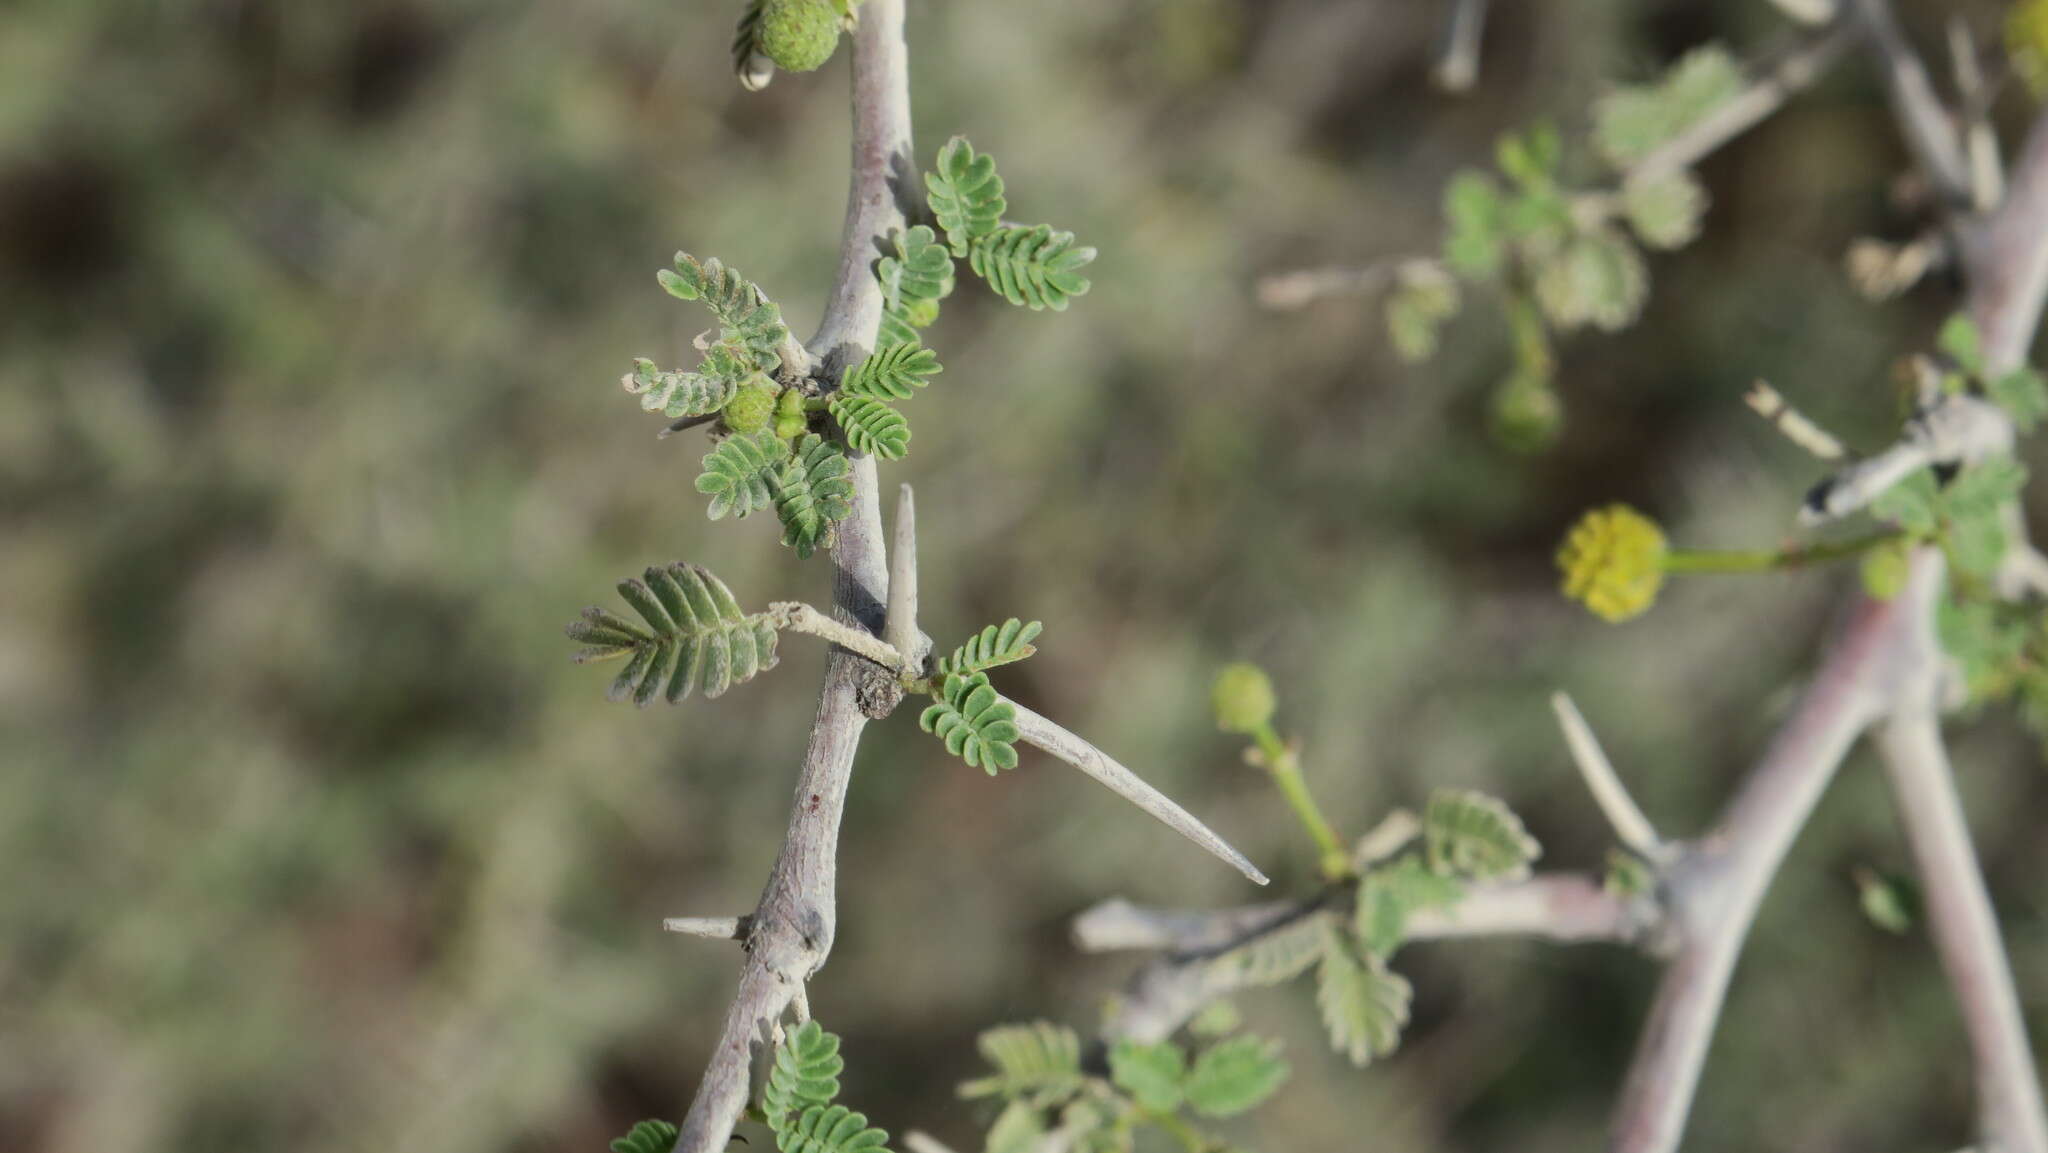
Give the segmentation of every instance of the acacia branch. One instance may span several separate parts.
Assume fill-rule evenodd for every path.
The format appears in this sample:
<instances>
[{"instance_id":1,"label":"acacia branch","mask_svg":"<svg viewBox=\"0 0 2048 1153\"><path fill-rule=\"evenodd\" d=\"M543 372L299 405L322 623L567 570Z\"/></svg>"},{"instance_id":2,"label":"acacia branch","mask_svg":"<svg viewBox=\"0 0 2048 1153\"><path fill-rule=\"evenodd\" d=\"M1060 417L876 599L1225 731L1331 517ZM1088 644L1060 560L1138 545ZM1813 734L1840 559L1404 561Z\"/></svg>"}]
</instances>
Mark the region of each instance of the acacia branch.
<instances>
[{"instance_id":1,"label":"acacia branch","mask_svg":"<svg viewBox=\"0 0 2048 1153\"><path fill-rule=\"evenodd\" d=\"M753 1047L766 1042L774 1026L829 954L836 926L836 866L838 837L854 756L866 720L857 695L865 662L851 652L835 649L829 654L818 709L796 787L786 838L745 935L746 961L716 1048L680 1130L676 1153L721 1153L748 1101ZM910 168L911 128L902 0L866 0L852 45L854 131L848 206L836 282L809 352L832 373L864 356L881 317L882 299L868 265L879 241L904 224L894 184ZM853 454L854 507L832 549L835 608L848 624L879 632L888 583L874 459Z\"/></svg>"}]
</instances>

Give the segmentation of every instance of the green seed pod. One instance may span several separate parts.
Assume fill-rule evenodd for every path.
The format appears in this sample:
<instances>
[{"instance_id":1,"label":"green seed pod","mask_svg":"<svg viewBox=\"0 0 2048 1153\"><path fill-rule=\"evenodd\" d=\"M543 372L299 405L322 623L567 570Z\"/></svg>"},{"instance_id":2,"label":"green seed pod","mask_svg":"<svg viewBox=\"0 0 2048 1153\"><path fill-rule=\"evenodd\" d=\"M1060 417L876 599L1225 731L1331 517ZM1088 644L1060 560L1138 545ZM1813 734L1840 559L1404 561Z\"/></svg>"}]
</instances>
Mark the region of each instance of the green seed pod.
<instances>
[{"instance_id":1,"label":"green seed pod","mask_svg":"<svg viewBox=\"0 0 2048 1153\"><path fill-rule=\"evenodd\" d=\"M1225 666L1219 673L1212 688L1212 704L1218 725L1223 731L1251 735L1269 723L1276 707L1275 693L1269 677L1262 669L1247 663L1235 663Z\"/></svg>"},{"instance_id":2,"label":"green seed pod","mask_svg":"<svg viewBox=\"0 0 2048 1153\"><path fill-rule=\"evenodd\" d=\"M786 440L793 439L807 430L808 421L804 406L804 396L795 388L784 391L777 400L773 425L776 436Z\"/></svg>"},{"instance_id":3,"label":"green seed pod","mask_svg":"<svg viewBox=\"0 0 2048 1153\"><path fill-rule=\"evenodd\" d=\"M839 38L843 18L831 0L765 0L758 32L758 42L765 53L778 67L791 72L807 72L817 69L832 56Z\"/></svg>"},{"instance_id":4,"label":"green seed pod","mask_svg":"<svg viewBox=\"0 0 2048 1153\"><path fill-rule=\"evenodd\" d=\"M776 407L776 391L767 385L756 382L742 386L728 402L721 413L722 423L731 432L745 434L757 432L767 427Z\"/></svg>"}]
</instances>

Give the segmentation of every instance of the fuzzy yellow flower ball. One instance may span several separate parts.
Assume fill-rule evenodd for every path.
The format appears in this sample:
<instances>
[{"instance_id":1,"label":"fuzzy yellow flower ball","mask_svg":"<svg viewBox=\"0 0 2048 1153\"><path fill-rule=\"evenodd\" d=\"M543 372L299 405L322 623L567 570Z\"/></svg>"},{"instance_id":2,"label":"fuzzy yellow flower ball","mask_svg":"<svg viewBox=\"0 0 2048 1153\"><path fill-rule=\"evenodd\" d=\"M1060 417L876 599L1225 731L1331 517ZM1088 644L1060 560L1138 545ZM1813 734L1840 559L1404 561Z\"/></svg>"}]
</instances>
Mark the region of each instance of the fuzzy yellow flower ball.
<instances>
[{"instance_id":1,"label":"fuzzy yellow flower ball","mask_svg":"<svg viewBox=\"0 0 2048 1153\"><path fill-rule=\"evenodd\" d=\"M1570 531L1556 557L1564 576L1563 591L1569 597L1583 602L1593 613L1610 622L1619 623L1639 615L1651 607L1663 582L1666 539L1658 524L1625 505L1617 504L1587 512Z\"/></svg>"}]
</instances>

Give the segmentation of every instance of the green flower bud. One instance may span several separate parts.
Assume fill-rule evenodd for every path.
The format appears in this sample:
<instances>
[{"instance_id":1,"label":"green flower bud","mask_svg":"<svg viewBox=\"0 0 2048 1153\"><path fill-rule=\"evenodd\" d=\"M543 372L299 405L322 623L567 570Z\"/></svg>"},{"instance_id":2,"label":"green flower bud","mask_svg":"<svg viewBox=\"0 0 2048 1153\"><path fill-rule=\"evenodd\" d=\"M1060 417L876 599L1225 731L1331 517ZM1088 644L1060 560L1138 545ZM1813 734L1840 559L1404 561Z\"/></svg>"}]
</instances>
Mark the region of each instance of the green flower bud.
<instances>
[{"instance_id":1,"label":"green flower bud","mask_svg":"<svg viewBox=\"0 0 2048 1153\"><path fill-rule=\"evenodd\" d=\"M765 0L757 35L761 49L778 67L791 72L807 72L817 69L832 56L839 38L843 18L830 0Z\"/></svg>"},{"instance_id":2,"label":"green flower bud","mask_svg":"<svg viewBox=\"0 0 2048 1153\"><path fill-rule=\"evenodd\" d=\"M756 382L742 386L723 408L721 415L723 426L734 433L751 434L767 427L776 406L776 392L772 387Z\"/></svg>"},{"instance_id":3,"label":"green flower bud","mask_svg":"<svg viewBox=\"0 0 2048 1153\"><path fill-rule=\"evenodd\" d=\"M1218 725L1223 731L1251 735L1270 723L1276 707L1275 693L1270 679L1262 669L1247 663L1234 663L1223 667L1212 686L1212 704Z\"/></svg>"},{"instance_id":4,"label":"green flower bud","mask_svg":"<svg viewBox=\"0 0 2048 1153\"><path fill-rule=\"evenodd\" d=\"M777 400L773 425L776 436L785 440L793 439L806 431L808 423L803 394L795 388L784 391Z\"/></svg>"}]
</instances>

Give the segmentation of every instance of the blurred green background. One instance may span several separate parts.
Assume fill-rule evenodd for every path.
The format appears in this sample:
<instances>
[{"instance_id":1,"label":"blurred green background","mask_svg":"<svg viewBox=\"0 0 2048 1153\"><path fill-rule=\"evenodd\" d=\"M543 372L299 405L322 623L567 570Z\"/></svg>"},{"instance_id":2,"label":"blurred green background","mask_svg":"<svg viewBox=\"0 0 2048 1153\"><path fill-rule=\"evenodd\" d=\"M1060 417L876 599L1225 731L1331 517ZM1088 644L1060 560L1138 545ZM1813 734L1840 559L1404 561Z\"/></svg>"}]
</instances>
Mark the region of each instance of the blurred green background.
<instances>
[{"instance_id":1,"label":"blurred green background","mask_svg":"<svg viewBox=\"0 0 2048 1153\"><path fill-rule=\"evenodd\" d=\"M638 712L603 701L604 673L570 665L560 625L645 564L684 557L713 567L749 602L829 598L827 566L797 563L764 522L709 524L692 486L701 439L666 440L615 382L636 354L673 364L705 321L652 280L677 246L737 264L809 332L835 265L847 156L846 62L745 95L726 61L735 3L704 0L15 0L0 6L0 1149L35 1153L183 1150L596 1150L635 1118L682 1112L736 975L732 948L660 933L662 916L749 910L776 850L823 657L794 639L776 673L717 702ZM1433 249L1443 181L1539 114L1581 131L1590 99L1715 36L1753 53L1785 31L1765 0L1535 0L1494 6L1478 91L1451 98L1427 83L1447 5L1421 0L919 0L910 6L921 158L956 131L1000 157L1020 215L1053 220L1102 248L1091 294L1064 316L1016 311L965 282L933 336L948 371L915 405L916 452L884 475L919 485L927 629L945 641L1011 613L1046 621L1042 653L1003 684L1142 770L1289 884L1310 884L1314 865L1282 807L1205 717L1207 679L1234 657L1271 667L1331 814L1350 833L1441 784L1483 787L1516 805L1559 867L1598 868L1608 837L1550 726L1546 693L1568 687L1667 832L1703 829L1787 706L1852 573L1684 582L1645 620L1609 628L1556 595L1550 551L1583 506L1626 498L1699 546L1777 542L1815 469L1738 403L1758 374L1859 443L1890 435L1889 361L1924 342L1956 298L1941 282L1882 307L1858 301L1839 269L1851 238L1913 234L1891 193L1905 164L1868 64L1853 57L1813 94L1703 166L1715 202L1701 244L1655 261L1652 303L1636 330L1564 344L1568 427L1554 452L1521 459L1489 440L1484 398L1507 361L1496 310L1470 307L1433 365L1401 367L1368 300L1262 313L1251 292L1261 273ZM1132 961L1075 955L1065 920L1105 896L1200 906L1253 897L1236 876L1042 756L996 781L953 762L904 715L869 731L849 801L837 946L811 1004L847 1040L849 1099L894 1131L916 1125L970 1151L986 1118L952 1096L983 1026L1044 1016L1087 1028ZM1971 1134L1967 1051L1925 938L1883 934L1858 914L1852 870L1907 868L1883 782L1861 754L1849 764L1768 900L1711 1055L1693 1149L1952 1149ZM1492 942L1410 950L1417 1019L1399 1056L1362 1073L1328 1055L1304 986L1248 999L1252 1027L1285 1038L1296 1079L1234 1133L1256 1149L1551 1150L1594 1148L1656 972L1620 950ZM1956 756L2037 1039L2048 1039L2048 773L2007 718L1958 725ZM1945 3L1911 0L1904 11L1921 44L1938 48ZM1957 5L1991 36L1998 4Z\"/></svg>"}]
</instances>

